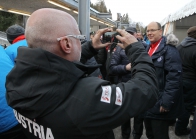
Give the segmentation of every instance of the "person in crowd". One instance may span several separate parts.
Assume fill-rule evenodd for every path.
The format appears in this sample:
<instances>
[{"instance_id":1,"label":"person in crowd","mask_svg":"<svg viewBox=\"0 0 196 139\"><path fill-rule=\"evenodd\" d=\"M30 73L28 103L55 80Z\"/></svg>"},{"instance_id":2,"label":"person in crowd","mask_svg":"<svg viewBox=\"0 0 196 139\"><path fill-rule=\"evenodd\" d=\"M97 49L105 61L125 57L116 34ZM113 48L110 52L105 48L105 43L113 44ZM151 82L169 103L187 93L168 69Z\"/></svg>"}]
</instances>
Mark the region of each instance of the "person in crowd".
<instances>
[{"instance_id":1,"label":"person in crowd","mask_svg":"<svg viewBox=\"0 0 196 139\"><path fill-rule=\"evenodd\" d=\"M143 34L141 32L137 32L137 39L142 42L145 48L147 47L147 43L144 41Z\"/></svg>"},{"instance_id":2,"label":"person in crowd","mask_svg":"<svg viewBox=\"0 0 196 139\"><path fill-rule=\"evenodd\" d=\"M172 44L168 44L166 41L171 42L163 36L162 35L162 29L160 23L156 22L151 22L147 27L147 28L146 32L149 40L150 40L150 44L146 49L148 53L151 57L155 67L158 81L159 89L159 99L154 106L154 107L148 110L145 115L145 122L144 120L146 130L146 134L149 139L169 139L168 131L171 120L176 119L183 111L184 107L183 103L182 88L181 89L182 83L182 65L179 53L175 46ZM174 39L176 42L177 38L176 37L172 39Z\"/></svg>"},{"instance_id":3,"label":"person in crowd","mask_svg":"<svg viewBox=\"0 0 196 139\"><path fill-rule=\"evenodd\" d=\"M147 29L147 27L145 27L145 32L143 36L145 37L143 37L146 44L149 45L150 43L149 39L148 39L146 31Z\"/></svg>"},{"instance_id":4,"label":"person in crowd","mask_svg":"<svg viewBox=\"0 0 196 139\"><path fill-rule=\"evenodd\" d=\"M97 55L94 56L95 60L96 60L97 64L101 64L100 69L100 71L102 75L102 79L106 79L107 72L106 71L106 65L107 53L105 48L101 48L100 50L99 48Z\"/></svg>"},{"instance_id":5,"label":"person in crowd","mask_svg":"<svg viewBox=\"0 0 196 139\"><path fill-rule=\"evenodd\" d=\"M102 74L103 79L105 79L112 82L113 84L113 80L115 82L113 78L113 77L115 78L114 76L109 73L109 67L111 60L111 58L115 50L116 50L114 44L110 44L104 48L99 49L98 53L95 57L95 58L97 62L97 63L103 65L100 68L100 70ZM116 31L117 28L116 27L112 27L111 29L111 33L112 32Z\"/></svg>"},{"instance_id":6,"label":"person in crowd","mask_svg":"<svg viewBox=\"0 0 196 139\"><path fill-rule=\"evenodd\" d=\"M94 67L86 66L82 64L88 59L97 54L97 50L108 45L109 43L104 44L99 40L102 34L111 30L107 28L98 30L92 41L88 41L81 46L80 39L85 38L80 33L75 19L69 14L63 11L49 8L45 8L34 11L27 21L25 32L25 36L29 47L19 47L15 65L11 72L7 75L6 82L6 96L7 102L14 110L16 118L20 123L28 137L32 139L36 138L75 139L90 139L94 138L107 139L111 131L132 117L150 108L156 103L158 95L157 82L154 66L151 59L143 47L141 43L137 42L137 39L130 34L123 30L116 30L121 34L116 37L122 42L117 44L126 50L125 51L132 64L132 80L125 83L113 84L112 86L109 81L103 80L96 77L88 77L89 73ZM110 138L115 139L114 136Z\"/></svg>"},{"instance_id":7,"label":"person in crowd","mask_svg":"<svg viewBox=\"0 0 196 139\"><path fill-rule=\"evenodd\" d=\"M90 33L90 40L92 40L92 39L96 33L97 32L93 31L91 32Z\"/></svg>"},{"instance_id":8,"label":"person in crowd","mask_svg":"<svg viewBox=\"0 0 196 139\"><path fill-rule=\"evenodd\" d=\"M145 34L144 37L144 41L148 46L150 43L150 42L147 36Z\"/></svg>"},{"instance_id":9,"label":"person in crowd","mask_svg":"<svg viewBox=\"0 0 196 139\"><path fill-rule=\"evenodd\" d=\"M24 34L25 29L22 27L16 24L14 25L13 25L9 27L8 28L6 31L7 39L11 45L6 48L5 51L10 58L13 62L14 63L15 63L14 61L17 55L17 50L19 46L27 46L27 44Z\"/></svg>"},{"instance_id":10,"label":"person in crowd","mask_svg":"<svg viewBox=\"0 0 196 139\"><path fill-rule=\"evenodd\" d=\"M196 48L196 26L192 26L194 27L190 27L187 31L187 36L180 44L177 48L179 51L182 62L183 74L182 73L183 81L183 93L184 97L185 111L178 119L176 123L175 130L175 134L178 136L184 135L188 135L190 132L190 128L187 127L189 123L189 119L192 112L193 112L194 106L196 103Z\"/></svg>"},{"instance_id":11,"label":"person in crowd","mask_svg":"<svg viewBox=\"0 0 196 139\"><path fill-rule=\"evenodd\" d=\"M116 49L111 59L109 69L110 67L110 73L114 75L116 75L117 79L117 83L124 82L126 82L131 79L131 65L130 61L125 53L125 50L120 47L121 46L116 46ZM123 139L128 139L130 137L131 127L130 123L130 119L127 120L129 121L127 121L121 125L121 132ZM136 32L137 32L136 28L130 27L126 29L127 32L131 34L135 37L136 37Z\"/></svg>"},{"instance_id":12,"label":"person in crowd","mask_svg":"<svg viewBox=\"0 0 196 139\"><path fill-rule=\"evenodd\" d=\"M102 78L102 73L101 75L100 66L102 65L98 65L96 60L95 61L95 57L92 57L86 61L85 65L97 65L96 67L97 69L92 72L89 76L92 76ZM94 38L95 32L91 32L90 35L90 40L92 40L93 36ZM86 39L85 41L87 41ZM82 42L81 44L83 44ZM81 34L81 31L80 32Z\"/></svg>"},{"instance_id":13,"label":"person in crowd","mask_svg":"<svg viewBox=\"0 0 196 139\"><path fill-rule=\"evenodd\" d=\"M141 32L137 32L137 39L141 40L142 42L143 40L143 36Z\"/></svg>"},{"instance_id":14,"label":"person in crowd","mask_svg":"<svg viewBox=\"0 0 196 139\"><path fill-rule=\"evenodd\" d=\"M22 130L21 126L19 125L17 120L16 119L14 115L13 110L11 107L9 107L6 101L6 97L5 96L6 92L5 85L6 77L7 75L13 67L14 65L2 46L0 46L0 83L0 139L26 139L25 135Z\"/></svg>"}]
</instances>

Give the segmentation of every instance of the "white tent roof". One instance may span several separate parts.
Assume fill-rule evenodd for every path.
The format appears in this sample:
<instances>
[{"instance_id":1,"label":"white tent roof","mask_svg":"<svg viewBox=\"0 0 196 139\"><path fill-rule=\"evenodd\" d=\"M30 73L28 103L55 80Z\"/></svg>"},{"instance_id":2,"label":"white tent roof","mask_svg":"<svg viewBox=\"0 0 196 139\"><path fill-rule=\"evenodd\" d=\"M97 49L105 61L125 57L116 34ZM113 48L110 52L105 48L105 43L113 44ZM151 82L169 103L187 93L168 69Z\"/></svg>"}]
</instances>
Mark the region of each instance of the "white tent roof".
<instances>
[{"instance_id":1,"label":"white tent roof","mask_svg":"<svg viewBox=\"0 0 196 139\"><path fill-rule=\"evenodd\" d=\"M190 15L194 15L192 14L196 13L196 0L194 0L192 1L183 7L179 10L173 14L170 15L162 20L161 25L165 25L167 22L171 22L187 17Z\"/></svg>"}]
</instances>

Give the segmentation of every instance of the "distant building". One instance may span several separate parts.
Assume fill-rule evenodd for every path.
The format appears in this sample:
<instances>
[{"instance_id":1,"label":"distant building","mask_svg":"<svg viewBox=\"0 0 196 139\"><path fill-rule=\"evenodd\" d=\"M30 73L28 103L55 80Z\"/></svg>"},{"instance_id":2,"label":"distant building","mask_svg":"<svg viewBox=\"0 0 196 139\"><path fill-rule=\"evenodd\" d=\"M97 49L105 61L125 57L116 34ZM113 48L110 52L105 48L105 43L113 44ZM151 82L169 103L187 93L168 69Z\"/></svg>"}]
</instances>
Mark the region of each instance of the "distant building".
<instances>
[{"instance_id":1,"label":"distant building","mask_svg":"<svg viewBox=\"0 0 196 139\"><path fill-rule=\"evenodd\" d=\"M196 25L196 0L193 0L182 8L173 14L169 15L169 16L162 20L161 24L164 30L163 36L164 35L171 33L175 34L179 40L180 43L187 35L186 30L191 27Z\"/></svg>"}]
</instances>

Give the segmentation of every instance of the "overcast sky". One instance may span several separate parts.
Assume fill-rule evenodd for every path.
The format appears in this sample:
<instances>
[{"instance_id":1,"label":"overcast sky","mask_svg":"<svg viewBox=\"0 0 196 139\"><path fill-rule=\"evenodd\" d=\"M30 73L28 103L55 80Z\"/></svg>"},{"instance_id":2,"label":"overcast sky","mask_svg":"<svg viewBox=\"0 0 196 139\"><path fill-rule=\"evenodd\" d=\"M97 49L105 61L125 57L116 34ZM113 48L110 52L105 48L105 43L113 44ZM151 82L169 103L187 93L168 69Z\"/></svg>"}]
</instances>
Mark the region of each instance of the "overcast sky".
<instances>
[{"instance_id":1,"label":"overcast sky","mask_svg":"<svg viewBox=\"0 0 196 139\"><path fill-rule=\"evenodd\" d=\"M194 0L104 0L107 8L111 10L112 14L113 20L116 20L117 16L117 13L121 13L121 15L128 13L129 17L134 21L137 22L141 22L145 25L148 25L151 21L155 21L160 22L166 17L170 14L174 13L184 6ZM96 0L91 0L92 3L96 3L98 1Z\"/></svg>"}]
</instances>

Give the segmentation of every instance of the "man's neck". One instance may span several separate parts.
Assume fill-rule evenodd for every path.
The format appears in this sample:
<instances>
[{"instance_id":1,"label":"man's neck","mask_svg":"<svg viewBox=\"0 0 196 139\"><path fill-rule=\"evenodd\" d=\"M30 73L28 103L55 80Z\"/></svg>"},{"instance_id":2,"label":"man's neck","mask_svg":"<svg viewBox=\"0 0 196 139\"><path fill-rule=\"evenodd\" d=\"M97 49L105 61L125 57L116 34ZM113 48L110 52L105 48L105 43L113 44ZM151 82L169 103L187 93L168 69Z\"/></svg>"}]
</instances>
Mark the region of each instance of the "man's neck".
<instances>
[{"instance_id":1,"label":"man's neck","mask_svg":"<svg viewBox=\"0 0 196 139\"><path fill-rule=\"evenodd\" d=\"M162 37L158 40L150 43L153 44L158 43L162 38Z\"/></svg>"}]
</instances>

